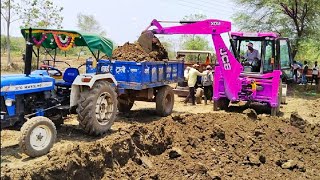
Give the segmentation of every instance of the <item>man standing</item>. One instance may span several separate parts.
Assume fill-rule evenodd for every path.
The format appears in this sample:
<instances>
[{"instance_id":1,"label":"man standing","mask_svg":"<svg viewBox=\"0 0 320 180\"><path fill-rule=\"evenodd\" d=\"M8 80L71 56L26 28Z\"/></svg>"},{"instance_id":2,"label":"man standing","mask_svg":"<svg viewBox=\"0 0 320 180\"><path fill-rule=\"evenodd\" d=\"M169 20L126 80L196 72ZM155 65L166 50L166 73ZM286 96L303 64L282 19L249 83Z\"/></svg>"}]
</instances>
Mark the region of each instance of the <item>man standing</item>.
<instances>
[{"instance_id":1,"label":"man standing","mask_svg":"<svg viewBox=\"0 0 320 180\"><path fill-rule=\"evenodd\" d=\"M304 63L302 75L302 84L307 84L307 80L306 76L308 71L308 66L307 61L304 61Z\"/></svg>"},{"instance_id":2,"label":"man standing","mask_svg":"<svg viewBox=\"0 0 320 180\"><path fill-rule=\"evenodd\" d=\"M204 76L202 76L202 84L204 88L204 92L205 104L207 104L207 100L211 101L212 96L212 92L213 86L212 87L213 81L212 67L209 65L206 67L206 71L203 72L207 74Z\"/></svg>"},{"instance_id":3,"label":"man standing","mask_svg":"<svg viewBox=\"0 0 320 180\"><path fill-rule=\"evenodd\" d=\"M298 71L301 67L294 59L292 67L293 69L293 73L294 81L297 82L298 82Z\"/></svg>"},{"instance_id":4,"label":"man standing","mask_svg":"<svg viewBox=\"0 0 320 180\"><path fill-rule=\"evenodd\" d=\"M312 70L312 75L311 86L313 82L313 80L315 80L315 84L318 85L319 81L318 83L319 68L317 62L318 61L316 61L314 66Z\"/></svg>"},{"instance_id":5,"label":"man standing","mask_svg":"<svg viewBox=\"0 0 320 180\"><path fill-rule=\"evenodd\" d=\"M188 73L188 78L187 76L188 81L189 93L184 102L186 105L191 97L192 101L192 105L195 105L195 86L197 81L197 77L200 76L204 76L207 74L205 73L201 73L196 69L200 66L198 64L194 64L190 69Z\"/></svg>"},{"instance_id":6,"label":"man standing","mask_svg":"<svg viewBox=\"0 0 320 180\"><path fill-rule=\"evenodd\" d=\"M244 54L244 58L246 59L250 66L251 65L252 67L254 72L258 72L260 69L260 62L259 64L260 58L259 51L253 48L253 43L251 42L250 41L247 45L248 49L246 53Z\"/></svg>"}]
</instances>

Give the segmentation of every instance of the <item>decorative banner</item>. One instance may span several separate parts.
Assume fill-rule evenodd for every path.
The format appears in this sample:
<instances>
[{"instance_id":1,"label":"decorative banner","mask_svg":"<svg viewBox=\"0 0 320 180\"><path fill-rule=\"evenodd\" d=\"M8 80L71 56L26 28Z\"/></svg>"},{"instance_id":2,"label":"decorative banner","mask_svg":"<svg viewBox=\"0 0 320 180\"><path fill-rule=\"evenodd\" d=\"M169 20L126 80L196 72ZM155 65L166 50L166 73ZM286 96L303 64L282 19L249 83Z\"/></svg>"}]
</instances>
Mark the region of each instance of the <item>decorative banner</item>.
<instances>
[{"instance_id":1,"label":"decorative banner","mask_svg":"<svg viewBox=\"0 0 320 180\"><path fill-rule=\"evenodd\" d=\"M36 36L32 36L32 39L35 44L37 48L40 48L41 45L44 40L48 38L47 37L46 33L43 33L41 38L39 42L35 37Z\"/></svg>"},{"instance_id":2,"label":"decorative banner","mask_svg":"<svg viewBox=\"0 0 320 180\"><path fill-rule=\"evenodd\" d=\"M76 37L80 37L80 35L75 33L71 33L67 32L50 30L32 30L32 34L42 33L42 37L40 41L37 40L34 36L32 37L33 41L39 49L44 40L48 38L47 34L52 34L57 45L60 50L66 51L75 46L74 41ZM65 38L62 38L61 34L65 36ZM24 32L28 33L28 29Z\"/></svg>"},{"instance_id":3,"label":"decorative banner","mask_svg":"<svg viewBox=\"0 0 320 180\"><path fill-rule=\"evenodd\" d=\"M59 48L60 49L64 51L66 51L73 47L75 38L77 36L76 34L68 33L63 33L66 36L64 40L61 36L62 33L56 33L52 33L54 37L56 43Z\"/></svg>"},{"instance_id":4,"label":"decorative banner","mask_svg":"<svg viewBox=\"0 0 320 180\"><path fill-rule=\"evenodd\" d=\"M61 36L62 35L58 35L58 37L60 41L62 44L66 44L70 39L70 37L69 39L67 35L64 40Z\"/></svg>"}]
</instances>

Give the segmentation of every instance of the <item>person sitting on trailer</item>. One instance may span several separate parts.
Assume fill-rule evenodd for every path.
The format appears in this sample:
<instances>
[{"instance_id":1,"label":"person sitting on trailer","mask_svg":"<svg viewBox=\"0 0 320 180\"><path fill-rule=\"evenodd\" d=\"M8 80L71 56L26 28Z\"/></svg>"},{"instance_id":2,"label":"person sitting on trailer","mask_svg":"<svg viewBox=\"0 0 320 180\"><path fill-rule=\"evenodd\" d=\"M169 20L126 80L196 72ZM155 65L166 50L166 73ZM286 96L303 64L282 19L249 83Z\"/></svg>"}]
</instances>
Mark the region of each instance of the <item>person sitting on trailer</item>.
<instances>
[{"instance_id":1,"label":"person sitting on trailer","mask_svg":"<svg viewBox=\"0 0 320 180\"><path fill-rule=\"evenodd\" d=\"M191 97L192 101L192 105L195 105L195 88L197 80L197 77L200 76L204 76L208 73L201 73L196 69L200 66L198 64L194 64L190 69L188 73L188 78L187 76L188 81L189 93L184 102L186 105Z\"/></svg>"},{"instance_id":2,"label":"person sitting on trailer","mask_svg":"<svg viewBox=\"0 0 320 180\"><path fill-rule=\"evenodd\" d=\"M259 72L260 68L260 58L259 51L253 48L253 44L254 43L250 42L246 45L248 48L248 49L246 53L245 52L244 57L247 61L247 65L253 66L252 67L253 72Z\"/></svg>"}]
</instances>

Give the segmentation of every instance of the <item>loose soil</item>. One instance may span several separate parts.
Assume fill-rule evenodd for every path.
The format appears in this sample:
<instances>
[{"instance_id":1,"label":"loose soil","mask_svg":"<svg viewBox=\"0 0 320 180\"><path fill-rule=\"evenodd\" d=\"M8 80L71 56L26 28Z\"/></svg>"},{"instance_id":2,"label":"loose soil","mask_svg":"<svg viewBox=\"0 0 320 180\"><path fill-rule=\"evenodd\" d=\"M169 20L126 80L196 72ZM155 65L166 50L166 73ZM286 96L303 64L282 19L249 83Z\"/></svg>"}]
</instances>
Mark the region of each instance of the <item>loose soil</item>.
<instances>
[{"instance_id":1,"label":"loose soil","mask_svg":"<svg viewBox=\"0 0 320 180\"><path fill-rule=\"evenodd\" d=\"M30 158L19 151L18 142L18 131L7 130L1 132L1 179L320 179L320 120L319 109L311 109L309 105L318 107L319 99L307 100L310 104L303 102L308 113L300 113L302 104L297 104L293 98L288 98L288 105L284 105L280 110L284 112L283 117L271 117L265 114L258 114L257 118L253 118L243 113L218 111L212 113L212 105L199 104L195 106L184 106L180 99L176 100L173 116L162 118L158 117L153 109L154 104L137 102L130 113L120 114L111 131L103 137L95 137L87 136L77 125L75 116L71 116L58 131L58 141L47 155L36 158ZM311 117L309 113L314 113L315 117ZM292 114L296 114L293 119Z\"/></svg>"},{"instance_id":2,"label":"loose soil","mask_svg":"<svg viewBox=\"0 0 320 180\"><path fill-rule=\"evenodd\" d=\"M153 49L150 53L146 53L141 46L136 42L137 43L132 43L126 42L123 46L119 46L113 51L113 55L112 59L118 60L133 61L138 61L136 62L145 61L162 61L166 59L168 59L168 54L166 50L159 41L155 45L154 43Z\"/></svg>"}]
</instances>

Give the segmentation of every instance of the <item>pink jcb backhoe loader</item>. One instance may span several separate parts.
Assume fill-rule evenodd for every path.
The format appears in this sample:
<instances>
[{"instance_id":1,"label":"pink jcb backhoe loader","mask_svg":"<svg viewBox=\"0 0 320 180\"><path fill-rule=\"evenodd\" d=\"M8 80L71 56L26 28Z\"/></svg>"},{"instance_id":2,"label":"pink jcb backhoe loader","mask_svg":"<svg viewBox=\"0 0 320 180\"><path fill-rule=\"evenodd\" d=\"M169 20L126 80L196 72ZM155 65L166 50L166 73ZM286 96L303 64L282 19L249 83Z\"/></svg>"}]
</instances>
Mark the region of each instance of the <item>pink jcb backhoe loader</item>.
<instances>
[{"instance_id":1,"label":"pink jcb backhoe loader","mask_svg":"<svg viewBox=\"0 0 320 180\"><path fill-rule=\"evenodd\" d=\"M142 33L138 41L145 51L151 51L153 42L155 41L154 34L188 34L211 35L213 42L217 58L217 63L215 67L214 85L213 89L214 95L214 110L223 109L227 109L231 104L256 103L268 106L273 116L279 114L280 104L282 100L282 94L286 94L286 88L282 88L282 79L284 79L287 72L290 71L291 61L290 48L288 39L283 38L279 38L277 34L273 33L230 33L231 29L231 22L213 19L198 21L161 21L153 20L149 26ZM259 50L261 55L257 60L255 64L249 63L244 59L242 54L246 51L245 46L249 41ZM231 46L231 50L228 49L221 36L222 33L229 33ZM176 26L163 27L160 23L181 23ZM156 28L152 30L148 29L153 26Z\"/></svg>"}]
</instances>

